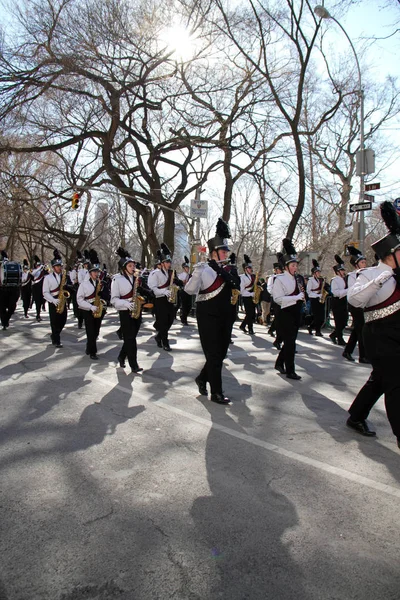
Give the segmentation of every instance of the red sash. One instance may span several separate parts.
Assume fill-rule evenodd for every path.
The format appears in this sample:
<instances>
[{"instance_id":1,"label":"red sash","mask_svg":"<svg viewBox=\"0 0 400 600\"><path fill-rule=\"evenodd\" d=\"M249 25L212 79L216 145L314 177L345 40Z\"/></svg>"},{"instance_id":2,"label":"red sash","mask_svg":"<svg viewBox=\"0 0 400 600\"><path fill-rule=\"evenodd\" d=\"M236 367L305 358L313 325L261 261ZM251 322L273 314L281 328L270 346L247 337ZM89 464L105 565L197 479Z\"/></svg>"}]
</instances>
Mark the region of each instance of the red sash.
<instances>
[{"instance_id":1,"label":"red sash","mask_svg":"<svg viewBox=\"0 0 400 600\"><path fill-rule=\"evenodd\" d=\"M90 295L86 297L85 296L85 300L89 300L94 298L96 294L96 291L94 290L91 295Z\"/></svg>"},{"instance_id":2,"label":"red sash","mask_svg":"<svg viewBox=\"0 0 400 600\"><path fill-rule=\"evenodd\" d=\"M251 277L251 283L249 285L245 286L245 289L251 289L254 285L255 277L256 276L252 274Z\"/></svg>"},{"instance_id":3,"label":"red sash","mask_svg":"<svg viewBox=\"0 0 400 600\"><path fill-rule=\"evenodd\" d=\"M213 284L206 289L202 290L200 290L199 294L205 294L210 293L220 288L224 281L223 277L219 275L218 274L216 278L213 283Z\"/></svg>"},{"instance_id":4,"label":"red sash","mask_svg":"<svg viewBox=\"0 0 400 600\"><path fill-rule=\"evenodd\" d=\"M376 305L364 308L364 311L367 312L374 310L376 310L387 307L399 301L400 301L400 288L399 284L397 284L395 289L391 296L389 297L384 301Z\"/></svg>"},{"instance_id":5,"label":"red sash","mask_svg":"<svg viewBox=\"0 0 400 600\"><path fill-rule=\"evenodd\" d=\"M60 284L56 289L52 290L50 290L50 294L54 295L54 294L59 292L60 290Z\"/></svg>"}]
</instances>

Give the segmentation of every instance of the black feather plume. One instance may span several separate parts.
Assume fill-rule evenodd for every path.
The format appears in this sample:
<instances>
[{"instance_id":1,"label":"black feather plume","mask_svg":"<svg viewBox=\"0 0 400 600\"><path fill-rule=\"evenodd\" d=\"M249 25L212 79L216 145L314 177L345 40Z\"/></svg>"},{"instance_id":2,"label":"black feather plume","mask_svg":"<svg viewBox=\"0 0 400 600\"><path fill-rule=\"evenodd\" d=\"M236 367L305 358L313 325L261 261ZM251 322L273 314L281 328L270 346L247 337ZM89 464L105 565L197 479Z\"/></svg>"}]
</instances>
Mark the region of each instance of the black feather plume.
<instances>
[{"instance_id":1,"label":"black feather plume","mask_svg":"<svg viewBox=\"0 0 400 600\"><path fill-rule=\"evenodd\" d=\"M78 249L76 253L77 259L81 259L83 258L81 250L80 252Z\"/></svg>"},{"instance_id":2,"label":"black feather plume","mask_svg":"<svg viewBox=\"0 0 400 600\"><path fill-rule=\"evenodd\" d=\"M84 253L85 260L89 260L88 261L90 260L89 253L87 249L86 250L85 248Z\"/></svg>"},{"instance_id":3,"label":"black feather plume","mask_svg":"<svg viewBox=\"0 0 400 600\"><path fill-rule=\"evenodd\" d=\"M282 240L282 244L284 251L287 255L295 255L296 253L296 251L293 245L291 240L288 238L286 238Z\"/></svg>"},{"instance_id":4,"label":"black feather plume","mask_svg":"<svg viewBox=\"0 0 400 600\"><path fill-rule=\"evenodd\" d=\"M59 260L61 260L61 256L58 250L59 249L54 249L53 253L54 257L54 259Z\"/></svg>"},{"instance_id":5,"label":"black feather plume","mask_svg":"<svg viewBox=\"0 0 400 600\"><path fill-rule=\"evenodd\" d=\"M24 257L23 262L24 267L29 267L29 264L27 259L25 258Z\"/></svg>"},{"instance_id":6,"label":"black feather plume","mask_svg":"<svg viewBox=\"0 0 400 600\"><path fill-rule=\"evenodd\" d=\"M157 250L157 256L158 260L161 260L162 254L161 250Z\"/></svg>"},{"instance_id":7,"label":"black feather plume","mask_svg":"<svg viewBox=\"0 0 400 600\"><path fill-rule=\"evenodd\" d=\"M125 249L120 246L117 250L116 253L118 255L122 258L125 258L129 256L129 254Z\"/></svg>"},{"instance_id":8,"label":"black feather plume","mask_svg":"<svg viewBox=\"0 0 400 600\"><path fill-rule=\"evenodd\" d=\"M362 255L362 252L354 246L349 245L348 247L347 245L347 249L349 253L352 257L356 257Z\"/></svg>"},{"instance_id":9,"label":"black feather plume","mask_svg":"<svg viewBox=\"0 0 400 600\"><path fill-rule=\"evenodd\" d=\"M312 259L312 263L314 268L319 268L319 264L317 260L316 259Z\"/></svg>"},{"instance_id":10,"label":"black feather plume","mask_svg":"<svg viewBox=\"0 0 400 600\"><path fill-rule=\"evenodd\" d=\"M246 264L250 264L251 263L251 259L248 255L244 254L244 261Z\"/></svg>"},{"instance_id":11,"label":"black feather plume","mask_svg":"<svg viewBox=\"0 0 400 600\"><path fill-rule=\"evenodd\" d=\"M342 258L337 254L335 254L334 257L337 264L342 265L344 264L344 262Z\"/></svg>"},{"instance_id":12,"label":"black feather plume","mask_svg":"<svg viewBox=\"0 0 400 600\"><path fill-rule=\"evenodd\" d=\"M107 267L105 263L103 263L103 270L106 271L107 269Z\"/></svg>"},{"instance_id":13,"label":"black feather plume","mask_svg":"<svg viewBox=\"0 0 400 600\"><path fill-rule=\"evenodd\" d=\"M161 249L163 252L165 256L169 255L170 257L171 253L167 245L163 242L162 244L161 242Z\"/></svg>"},{"instance_id":14,"label":"black feather plume","mask_svg":"<svg viewBox=\"0 0 400 600\"><path fill-rule=\"evenodd\" d=\"M8 255L6 251L4 250L2 250L1 253L2 258L4 259L8 259Z\"/></svg>"},{"instance_id":15,"label":"black feather plume","mask_svg":"<svg viewBox=\"0 0 400 600\"><path fill-rule=\"evenodd\" d=\"M189 259L185 254L184 258L184 262L186 263L189 263Z\"/></svg>"},{"instance_id":16,"label":"black feather plume","mask_svg":"<svg viewBox=\"0 0 400 600\"><path fill-rule=\"evenodd\" d=\"M231 253L229 257L230 263L233 265L237 264L236 263L236 255L235 253Z\"/></svg>"},{"instance_id":17,"label":"black feather plume","mask_svg":"<svg viewBox=\"0 0 400 600\"><path fill-rule=\"evenodd\" d=\"M40 258L36 255L34 255L33 259L34 263L41 263L41 262Z\"/></svg>"},{"instance_id":18,"label":"black feather plume","mask_svg":"<svg viewBox=\"0 0 400 600\"><path fill-rule=\"evenodd\" d=\"M392 203L388 201L384 201L380 206L381 215L390 233L396 235L400 234L400 219Z\"/></svg>"},{"instance_id":19,"label":"black feather plume","mask_svg":"<svg viewBox=\"0 0 400 600\"><path fill-rule=\"evenodd\" d=\"M217 223L216 230L216 236L217 236L223 239L227 239L231 238L231 234L229 226L222 218L219 218Z\"/></svg>"},{"instance_id":20,"label":"black feather plume","mask_svg":"<svg viewBox=\"0 0 400 600\"><path fill-rule=\"evenodd\" d=\"M280 264L284 264L284 257L283 253L279 252L275 255L277 256L277 260Z\"/></svg>"},{"instance_id":21,"label":"black feather plume","mask_svg":"<svg viewBox=\"0 0 400 600\"><path fill-rule=\"evenodd\" d=\"M99 258L95 249L90 249L89 252L90 262L91 260L92 265L101 263L100 262Z\"/></svg>"}]
</instances>

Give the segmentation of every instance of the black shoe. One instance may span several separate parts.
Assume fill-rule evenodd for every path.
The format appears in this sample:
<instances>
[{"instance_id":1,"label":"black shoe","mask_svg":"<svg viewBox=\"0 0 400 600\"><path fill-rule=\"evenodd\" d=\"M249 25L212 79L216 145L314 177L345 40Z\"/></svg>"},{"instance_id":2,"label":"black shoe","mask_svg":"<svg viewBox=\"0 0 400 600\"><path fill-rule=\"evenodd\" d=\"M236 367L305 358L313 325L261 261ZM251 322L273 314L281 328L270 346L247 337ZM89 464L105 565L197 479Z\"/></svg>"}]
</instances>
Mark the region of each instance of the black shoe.
<instances>
[{"instance_id":1,"label":"black shoe","mask_svg":"<svg viewBox=\"0 0 400 600\"><path fill-rule=\"evenodd\" d=\"M42 322L42 319L40 317L36 317L36 322Z\"/></svg>"},{"instance_id":2,"label":"black shoe","mask_svg":"<svg viewBox=\"0 0 400 600\"><path fill-rule=\"evenodd\" d=\"M312 335L313 335L311 327L308 327L307 329L309 334Z\"/></svg>"},{"instance_id":3,"label":"black shoe","mask_svg":"<svg viewBox=\"0 0 400 600\"><path fill-rule=\"evenodd\" d=\"M164 350L168 351L172 351L172 350L169 344L165 344L162 346Z\"/></svg>"},{"instance_id":4,"label":"black shoe","mask_svg":"<svg viewBox=\"0 0 400 600\"><path fill-rule=\"evenodd\" d=\"M273 336L274 335L270 327L267 332L269 335Z\"/></svg>"},{"instance_id":5,"label":"black shoe","mask_svg":"<svg viewBox=\"0 0 400 600\"><path fill-rule=\"evenodd\" d=\"M212 395L211 393L211 401L214 402L225 405L230 403L230 400L227 398L222 394L217 393L213 393Z\"/></svg>"},{"instance_id":6,"label":"black shoe","mask_svg":"<svg viewBox=\"0 0 400 600\"><path fill-rule=\"evenodd\" d=\"M23 315L26 317L24 318L30 318L28 314Z\"/></svg>"},{"instance_id":7,"label":"black shoe","mask_svg":"<svg viewBox=\"0 0 400 600\"><path fill-rule=\"evenodd\" d=\"M315 336L320 337L324 337L322 333L323 332L318 331L320 332L317 332L316 331Z\"/></svg>"},{"instance_id":8,"label":"black shoe","mask_svg":"<svg viewBox=\"0 0 400 600\"><path fill-rule=\"evenodd\" d=\"M119 339L122 340L123 340L123 336L121 331L119 330L117 330L116 333Z\"/></svg>"},{"instance_id":9,"label":"black shoe","mask_svg":"<svg viewBox=\"0 0 400 600\"><path fill-rule=\"evenodd\" d=\"M136 368L131 370L131 373L139 373L144 370L142 369L144 368L137 367Z\"/></svg>"},{"instance_id":10,"label":"black shoe","mask_svg":"<svg viewBox=\"0 0 400 600\"><path fill-rule=\"evenodd\" d=\"M340 346L345 346L347 345L343 338L337 340L337 344Z\"/></svg>"},{"instance_id":11,"label":"black shoe","mask_svg":"<svg viewBox=\"0 0 400 600\"><path fill-rule=\"evenodd\" d=\"M336 345L338 342L337 343L337 338L335 334L334 336L332 332L329 336L329 337L334 344Z\"/></svg>"},{"instance_id":12,"label":"black shoe","mask_svg":"<svg viewBox=\"0 0 400 600\"><path fill-rule=\"evenodd\" d=\"M82 323L78 323L78 329L82 329L83 327Z\"/></svg>"},{"instance_id":13,"label":"black shoe","mask_svg":"<svg viewBox=\"0 0 400 600\"><path fill-rule=\"evenodd\" d=\"M242 324L242 325L239 326L240 329L245 333L247 333L246 328L246 326Z\"/></svg>"},{"instance_id":14,"label":"black shoe","mask_svg":"<svg viewBox=\"0 0 400 600\"><path fill-rule=\"evenodd\" d=\"M248 334L249 333L251 335L255 335L255 332L253 330L249 330Z\"/></svg>"},{"instance_id":15,"label":"black shoe","mask_svg":"<svg viewBox=\"0 0 400 600\"><path fill-rule=\"evenodd\" d=\"M273 343L273 345L277 350L281 350L281 344L279 343L275 340Z\"/></svg>"},{"instance_id":16,"label":"black shoe","mask_svg":"<svg viewBox=\"0 0 400 600\"><path fill-rule=\"evenodd\" d=\"M186 321L181 320L181 321L184 326L188 326L190 324Z\"/></svg>"},{"instance_id":17,"label":"black shoe","mask_svg":"<svg viewBox=\"0 0 400 600\"><path fill-rule=\"evenodd\" d=\"M98 356L96 355L98 354L90 354L90 359L95 360L99 360Z\"/></svg>"},{"instance_id":18,"label":"black shoe","mask_svg":"<svg viewBox=\"0 0 400 600\"><path fill-rule=\"evenodd\" d=\"M279 365L275 365L274 369L278 371L282 374L286 374L286 370L283 366Z\"/></svg>"},{"instance_id":19,"label":"black shoe","mask_svg":"<svg viewBox=\"0 0 400 600\"><path fill-rule=\"evenodd\" d=\"M207 396L208 394L206 384L206 382L205 382L198 377L195 378L195 383L197 384L199 392L200 395L204 395Z\"/></svg>"},{"instance_id":20,"label":"black shoe","mask_svg":"<svg viewBox=\"0 0 400 600\"><path fill-rule=\"evenodd\" d=\"M350 416L346 421L346 425L356 431L362 435L369 437L371 437L376 436L376 432L370 430L365 420L363 421L353 421Z\"/></svg>"},{"instance_id":21,"label":"black shoe","mask_svg":"<svg viewBox=\"0 0 400 600\"><path fill-rule=\"evenodd\" d=\"M286 377L293 380L301 380L301 376L297 375L294 371L293 373L288 373L287 372Z\"/></svg>"},{"instance_id":22,"label":"black shoe","mask_svg":"<svg viewBox=\"0 0 400 600\"><path fill-rule=\"evenodd\" d=\"M119 363L119 367L121 368L125 368L126 366L126 365L125 361L121 360L119 360L118 363Z\"/></svg>"},{"instance_id":23,"label":"black shoe","mask_svg":"<svg viewBox=\"0 0 400 600\"><path fill-rule=\"evenodd\" d=\"M349 352L344 351L342 354L343 357L347 360L351 362L355 362L355 360Z\"/></svg>"},{"instance_id":24,"label":"black shoe","mask_svg":"<svg viewBox=\"0 0 400 600\"><path fill-rule=\"evenodd\" d=\"M158 347L161 348L163 347L161 340L158 334L155 336L155 340L156 342Z\"/></svg>"},{"instance_id":25,"label":"black shoe","mask_svg":"<svg viewBox=\"0 0 400 600\"><path fill-rule=\"evenodd\" d=\"M369 360L368 359L364 357L360 357L359 359L359 363L364 364L371 364Z\"/></svg>"},{"instance_id":26,"label":"black shoe","mask_svg":"<svg viewBox=\"0 0 400 600\"><path fill-rule=\"evenodd\" d=\"M64 346L60 343L56 344L55 343L56 348L61 348Z\"/></svg>"}]
</instances>

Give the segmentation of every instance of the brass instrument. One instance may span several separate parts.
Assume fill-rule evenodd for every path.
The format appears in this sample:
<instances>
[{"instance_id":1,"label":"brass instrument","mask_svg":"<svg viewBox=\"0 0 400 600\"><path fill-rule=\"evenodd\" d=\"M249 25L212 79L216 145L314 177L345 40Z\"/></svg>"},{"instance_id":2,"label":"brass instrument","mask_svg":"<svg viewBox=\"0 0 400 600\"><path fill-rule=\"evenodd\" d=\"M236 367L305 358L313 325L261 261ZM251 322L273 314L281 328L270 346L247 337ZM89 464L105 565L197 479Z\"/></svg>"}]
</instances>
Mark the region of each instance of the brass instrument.
<instances>
[{"instance_id":1,"label":"brass instrument","mask_svg":"<svg viewBox=\"0 0 400 600\"><path fill-rule=\"evenodd\" d=\"M300 277L296 274L294 276L298 287L301 294L302 292L304 296L302 300L303 304L306 305L305 290L303 285L302 285Z\"/></svg>"},{"instance_id":2,"label":"brass instrument","mask_svg":"<svg viewBox=\"0 0 400 600\"><path fill-rule=\"evenodd\" d=\"M257 305L259 304L262 291L262 288L258 285L259 277L259 271L257 271L255 277L255 279L253 289L254 291L253 302L256 306Z\"/></svg>"},{"instance_id":3,"label":"brass instrument","mask_svg":"<svg viewBox=\"0 0 400 600\"><path fill-rule=\"evenodd\" d=\"M94 318L101 318L103 313L103 309L105 308L107 303L102 299L100 297L100 293L103 287L101 281L98 281L96 287L95 293L95 297L93 303L94 306L96 306L96 311L92 313Z\"/></svg>"},{"instance_id":4,"label":"brass instrument","mask_svg":"<svg viewBox=\"0 0 400 600\"><path fill-rule=\"evenodd\" d=\"M175 270L172 270L171 275L169 287L170 293L168 300L170 303L175 304L177 303L177 299L179 287L174 283L175 275Z\"/></svg>"},{"instance_id":5,"label":"brass instrument","mask_svg":"<svg viewBox=\"0 0 400 600\"><path fill-rule=\"evenodd\" d=\"M323 304L325 303L326 299L329 294L329 291L326 287L325 279L322 279L322 282L321 295L319 299L319 302Z\"/></svg>"},{"instance_id":6,"label":"brass instrument","mask_svg":"<svg viewBox=\"0 0 400 600\"><path fill-rule=\"evenodd\" d=\"M131 301L134 306L130 311L131 318L136 319L140 317L142 305L147 301L142 296L137 293L137 289L139 284L139 272L140 271L136 270L134 276L135 274L135 280L133 289L133 293Z\"/></svg>"},{"instance_id":7,"label":"brass instrument","mask_svg":"<svg viewBox=\"0 0 400 600\"><path fill-rule=\"evenodd\" d=\"M231 305L236 305L238 301L240 294L240 290L238 289L234 289L234 287L231 291Z\"/></svg>"},{"instance_id":8,"label":"brass instrument","mask_svg":"<svg viewBox=\"0 0 400 600\"><path fill-rule=\"evenodd\" d=\"M66 290L64 289L66 284L67 275L66 270L63 270L60 284L60 288L59 292L58 297L59 302L56 308L56 313L61 314L64 312L66 301L70 296L70 293Z\"/></svg>"}]
</instances>

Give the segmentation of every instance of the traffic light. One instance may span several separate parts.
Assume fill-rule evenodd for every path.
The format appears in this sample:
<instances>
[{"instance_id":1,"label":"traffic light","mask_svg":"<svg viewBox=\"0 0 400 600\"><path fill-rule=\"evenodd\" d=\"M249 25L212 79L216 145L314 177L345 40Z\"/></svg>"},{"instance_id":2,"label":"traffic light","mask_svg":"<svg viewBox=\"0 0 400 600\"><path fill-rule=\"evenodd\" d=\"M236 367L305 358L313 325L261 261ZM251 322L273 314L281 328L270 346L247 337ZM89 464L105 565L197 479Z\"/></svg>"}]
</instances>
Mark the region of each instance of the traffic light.
<instances>
[{"instance_id":1,"label":"traffic light","mask_svg":"<svg viewBox=\"0 0 400 600\"><path fill-rule=\"evenodd\" d=\"M72 209L76 210L79 209L79 205L80 195L79 193L75 192L72 197Z\"/></svg>"}]
</instances>

